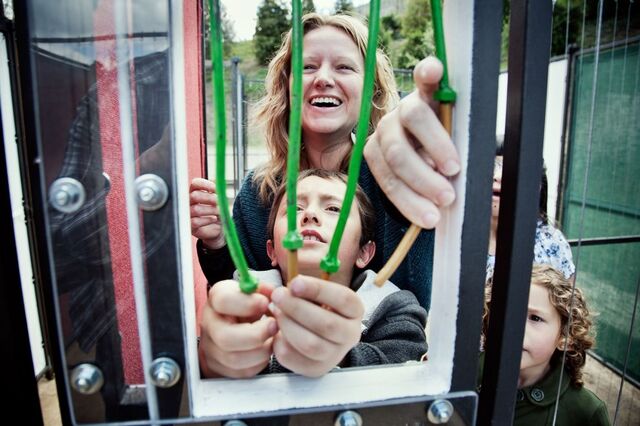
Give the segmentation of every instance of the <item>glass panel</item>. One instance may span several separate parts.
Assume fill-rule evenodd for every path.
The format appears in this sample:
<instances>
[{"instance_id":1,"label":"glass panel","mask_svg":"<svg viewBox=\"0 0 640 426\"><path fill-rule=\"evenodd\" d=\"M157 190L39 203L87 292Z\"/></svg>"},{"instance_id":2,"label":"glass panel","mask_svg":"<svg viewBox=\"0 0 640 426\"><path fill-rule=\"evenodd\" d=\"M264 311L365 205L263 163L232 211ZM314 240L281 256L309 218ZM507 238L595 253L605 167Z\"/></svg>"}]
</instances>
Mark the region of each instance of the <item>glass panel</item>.
<instances>
[{"instance_id":1,"label":"glass panel","mask_svg":"<svg viewBox=\"0 0 640 426\"><path fill-rule=\"evenodd\" d=\"M173 177L168 3L149 0L131 2L104 0L91 2L31 0L28 4L33 68L32 83L36 97L37 123L50 231L50 244L57 287L59 313L62 319L60 334L72 383L78 364L91 363L103 373L104 383L99 393L90 396L68 389L75 406L74 416L78 422L141 418L148 417L144 387L143 348L145 337L137 326L141 320L150 322L150 334L146 339L150 359L163 354L183 365L182 326L177 269ZM177 391L160 391L158 395L161 416L177 416L177 404L163 403L166 394ZM139 280L138 291L152 308L147 317L136 309L134 277ZM137 184L132 179L144 174L153 174L155 181ZM146 211L137 210L136 195L150 204ZM158 201L163 193L168 196L167 202Z\"/></svg>"}]
</instances>

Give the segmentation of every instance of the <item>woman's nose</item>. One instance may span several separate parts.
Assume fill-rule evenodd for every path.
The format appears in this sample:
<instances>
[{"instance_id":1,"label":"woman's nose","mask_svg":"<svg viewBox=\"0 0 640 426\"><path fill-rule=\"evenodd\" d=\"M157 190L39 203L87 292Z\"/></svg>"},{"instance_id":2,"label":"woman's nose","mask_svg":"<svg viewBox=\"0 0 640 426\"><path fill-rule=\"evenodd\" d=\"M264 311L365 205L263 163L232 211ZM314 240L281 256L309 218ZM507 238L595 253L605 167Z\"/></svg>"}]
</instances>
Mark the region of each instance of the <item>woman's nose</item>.
<instances>
[{"instance_id":1,"label":"woman's nose","mask_svg":"<svg viewBox=\"0 0 640 426\"><path fill-rule=\"evenodd\" d=\"M327 66L323 66L318 69L314 83L317 88L322 88L329 87L333 86L334 82L331 73Z\"/></svg>"}]
</instances>

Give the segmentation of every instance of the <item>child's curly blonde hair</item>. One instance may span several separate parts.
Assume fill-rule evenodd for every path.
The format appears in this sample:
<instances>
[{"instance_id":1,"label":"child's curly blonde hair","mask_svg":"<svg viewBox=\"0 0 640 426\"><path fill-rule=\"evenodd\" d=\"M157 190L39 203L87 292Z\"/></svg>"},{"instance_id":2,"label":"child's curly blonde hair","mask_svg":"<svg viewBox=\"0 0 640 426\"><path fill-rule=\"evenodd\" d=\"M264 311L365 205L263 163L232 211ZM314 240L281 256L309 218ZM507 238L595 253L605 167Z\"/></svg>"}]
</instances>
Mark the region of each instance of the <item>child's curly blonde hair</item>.
<instances>
[{"instance_id":1,"label":"child's curly blonde hair","mask_svg":"<svg viewBox=\"0 0 640 426\"><path fill-rule=\"evenodd\" d=\"M532 270L531 284L541 286L547 289L551 303L561 317L561 336L568 339L565 361L565 367L570 377L572 386L579 388L583 385L582 370L586 361L586 351L594 346L595 336L591 329L592 323L591 315L582 292L579 288L573 288L571 279L565 278L563 274L547 264L534 264ZM489 319L489 308L491 297L492 277L487 282L485 290L485 303L483 315L483 340L486 335ZM556 350L552 358L552 362L561 362L562 351Z\"/></svg>"}]
</instances>

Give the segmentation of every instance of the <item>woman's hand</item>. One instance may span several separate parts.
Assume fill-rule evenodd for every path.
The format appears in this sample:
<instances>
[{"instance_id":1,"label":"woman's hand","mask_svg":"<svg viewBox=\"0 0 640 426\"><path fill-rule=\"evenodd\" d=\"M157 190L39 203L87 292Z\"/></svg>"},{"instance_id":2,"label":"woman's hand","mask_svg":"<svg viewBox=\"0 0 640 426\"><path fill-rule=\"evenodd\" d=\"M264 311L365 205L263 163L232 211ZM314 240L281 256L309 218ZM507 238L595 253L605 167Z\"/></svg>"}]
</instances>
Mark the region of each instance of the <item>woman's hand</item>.
<instances>
[{"instance_id":1,"label":"woman's hand","mask_svg":"<svg viewBox=\"0 0 640 426\"><path fill-rule=\"evenodd\" d=\"M450 205L455 199L454 188L446 178L458 173L460 169L459 157L449 135L440 122L436 113L437 103L432 99L443 73L442 64L433 56L421 61L414 70L415 91L401 101L398 107L383 117L365 147L364 154L368 165L382 190L405 217L422 228L432 229L440 219L440 208Z\"/></svg>"},{"instance_id":2,"label":"woman's hand","mask_svg":"<svg viewBox=\"0 0 640 426\"><path fill-rule=\"evenodd\" d=\"M190 201L191 231L193 236L201 240L205 246L211 249L217 249L222 248L225 244L219 213L216 190L214 182L200 178L196 178L192 180L190 187Z\"/></svg>"},{"instance_id":3,"label":"woman's hand","mask_svg":"<svg viewBox=\"0 0 640 426\"><path fill-rule=\"evenodd\" d=\"M280 364L292 371L310 377L322 376L340 363L348 352L359 342L361 334L361 324L364 308L356 293L342 285L308 276L297 276L288 287L275 289L271 296L273 304L271 309L280 331L274 338L273 351Z\"/></svg>"},{"instance_id":4,"label":"woman's hand","mask_svg":"<svg viewBox=\"0 0 640 426\"><path fill-rule=\"evenodd\" d=\"M273 337L279 329L274 318L263 316L268 310L269 300L273 287L267 284L260 283L257 293L245 294L240 291L238 281L227 280L217 283L210 289L207 303L203 309L200 322L201 328L201 338L199 348L199 356L201 369L206 377L224 376L235 378L246 378L255 376L267 366L272 352Z\"/></svg>"}]
</instances>

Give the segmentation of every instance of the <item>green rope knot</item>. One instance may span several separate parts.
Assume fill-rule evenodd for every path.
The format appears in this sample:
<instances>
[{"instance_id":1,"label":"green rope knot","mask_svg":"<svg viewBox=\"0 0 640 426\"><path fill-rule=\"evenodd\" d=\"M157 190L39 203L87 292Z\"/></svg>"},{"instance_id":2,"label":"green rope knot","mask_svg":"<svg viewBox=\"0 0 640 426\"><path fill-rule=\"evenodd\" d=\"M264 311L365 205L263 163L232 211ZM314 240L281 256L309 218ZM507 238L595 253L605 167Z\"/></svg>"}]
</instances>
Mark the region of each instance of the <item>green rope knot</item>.
<instances>
[{"instance_id":1,"label":"green rope knot","mask_svg":"<svg viewBox=\"0 0 640 426\"><path fill-rule=\"evenodd\" d=\"M303 247L303 240L300 234L295 230L287 232L282 242L283 247L288 250L292 251L293 250L297 250Z\"/></svg>"},{"instance_id":2,"label":"green rope knot","mask_svg":"<svg viewBox=\"0 0 640 426\"><path fill-rule=\"evenodd\" d=\"M258 286L258 282L257 278L250 274L248 274L248 275L239 281L240 290L244 293L246 294L250 294L256 291Z\"/></svg>"},{"instance_id":3,"label":"green rope knot","mask_svg":"<svg viewBox=\"0 0 640 426\"><path fill-rule=\"evenodd\" d=\"M336 257L327 255L327 256L322 259L320 265L321 269L327 273L330 274L336 273L339 270L340 266L340 262Z\"/></svg>"}]
</instances>

